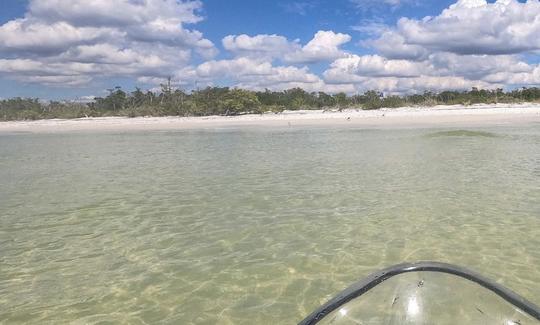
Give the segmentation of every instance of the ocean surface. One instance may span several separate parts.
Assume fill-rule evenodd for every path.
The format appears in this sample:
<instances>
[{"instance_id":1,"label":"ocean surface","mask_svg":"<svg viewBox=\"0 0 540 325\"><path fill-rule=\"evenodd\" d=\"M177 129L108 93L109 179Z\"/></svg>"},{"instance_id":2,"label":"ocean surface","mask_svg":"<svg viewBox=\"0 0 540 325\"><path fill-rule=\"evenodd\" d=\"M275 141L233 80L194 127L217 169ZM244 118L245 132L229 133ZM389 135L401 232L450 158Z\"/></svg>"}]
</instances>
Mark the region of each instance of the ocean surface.
<instances>
[{"instance_id":1,"label":"ocean surface","mask_svg":"<svg viewBox=\"0 0 540 325\"><path fill-rule=\"evenodd\" d=\"M511 127L430 129L264 128L118 133L0 134L0 323L57 324L129 323L134 324L294 324L353 282L381 268L406 261L435 260L473 268L540 305L540 124Z\"/></svg>"}]
</instances>

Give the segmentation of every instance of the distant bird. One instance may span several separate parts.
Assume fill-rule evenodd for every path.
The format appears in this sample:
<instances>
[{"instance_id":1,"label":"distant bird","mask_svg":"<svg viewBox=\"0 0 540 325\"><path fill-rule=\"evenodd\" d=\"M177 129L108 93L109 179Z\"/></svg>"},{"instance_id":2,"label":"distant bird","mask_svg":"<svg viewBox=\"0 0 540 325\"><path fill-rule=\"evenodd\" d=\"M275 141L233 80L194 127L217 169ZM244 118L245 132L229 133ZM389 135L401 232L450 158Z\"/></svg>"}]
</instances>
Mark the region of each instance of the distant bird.
<instances>
[{"instance_id":1,"label":"distant bird","mask_svg":"<svg viewBox=\"0 0 540 325\"><path fill-rule=\"evenodd\" d=\"M347 121L350 121L351 119L351 117L347 117Z\"/></svg>"}]
</instances>

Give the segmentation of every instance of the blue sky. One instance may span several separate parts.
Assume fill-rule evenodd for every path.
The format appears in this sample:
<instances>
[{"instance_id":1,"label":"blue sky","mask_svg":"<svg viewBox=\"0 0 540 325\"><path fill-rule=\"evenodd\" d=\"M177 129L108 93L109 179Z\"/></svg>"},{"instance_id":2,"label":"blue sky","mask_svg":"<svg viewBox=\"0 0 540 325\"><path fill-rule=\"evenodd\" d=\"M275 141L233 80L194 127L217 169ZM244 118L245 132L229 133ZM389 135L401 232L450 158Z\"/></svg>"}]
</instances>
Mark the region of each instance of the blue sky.
<instances>
[{"instance_id":1,"label":"blue sky","mask_svg":"<svg viewBox=\"0 0 540 325\"><path fill-rule=\"evenodd\" d=\"M422 4L405 4L394 8L384 5L366 5L366 9L362 10L356 5L347 0L292 1L266 0L253 1L239 0L213 0L204 2L206 20L197 27L211 39L218 40L229 34L277 34L287 36L292 39L299 38L304 41L309 41L317 30L331 30L349 33L353 33L351 26L359 25L362 21L380 19L388 23L394 23L402 16L421 18L425 16L439 12L453 2L451 1L426 1Z\"/></svg>"},{"instance_id":2,"label":"blue sky","mask_svg":"<svg viewBox=\"0 0 540 325\"><path fill-rule=\"evenodd\" d=\"M511 0L488 1L482 0L436 1L414 0L345 0L281 1L213 0L191 1L161 0L98 0L91 4L82 0L3 0L0 5L0 97L26 96L53 99L100 95L108 88L118 85L128 89L138 86L145 89L154 89L169 75L176 85L187 90L210 85L279 90L297 86L312 91L345 92L354 93L376 88L389 94L422 92L426 90L465 89L475 86L486 88L535 86L540 83L539 55L540 47L540 24L534 20L540 13L540 2L536 0L523 1Z\"/></svg>"}]
</instances>

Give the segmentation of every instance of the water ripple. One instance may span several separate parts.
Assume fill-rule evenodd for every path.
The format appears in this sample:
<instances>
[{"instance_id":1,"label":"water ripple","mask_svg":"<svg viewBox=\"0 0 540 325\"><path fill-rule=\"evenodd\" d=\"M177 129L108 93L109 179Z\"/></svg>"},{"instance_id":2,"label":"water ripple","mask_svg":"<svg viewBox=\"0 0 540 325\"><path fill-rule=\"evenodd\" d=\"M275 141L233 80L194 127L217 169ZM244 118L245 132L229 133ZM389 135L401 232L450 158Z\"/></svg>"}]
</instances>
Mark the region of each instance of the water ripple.
<instances>
[{"instance_id":1,"label":"water ripple","mask_svg":"<svg viewBox=\"0 0 540 325\"><path fill-rule=\"evenodd\" d=\"M540 129L534 127L454 130L337 130L317 129L261 131L243 130L220 132L166 132L126 134L12 135L0 137L1 222L0 227L0 323L96 323L287 324L296 322L352 282L373 271L402 261L437 260L473 267L534 301L540 294L540 172Z\"/></svg>"}]
</instances>

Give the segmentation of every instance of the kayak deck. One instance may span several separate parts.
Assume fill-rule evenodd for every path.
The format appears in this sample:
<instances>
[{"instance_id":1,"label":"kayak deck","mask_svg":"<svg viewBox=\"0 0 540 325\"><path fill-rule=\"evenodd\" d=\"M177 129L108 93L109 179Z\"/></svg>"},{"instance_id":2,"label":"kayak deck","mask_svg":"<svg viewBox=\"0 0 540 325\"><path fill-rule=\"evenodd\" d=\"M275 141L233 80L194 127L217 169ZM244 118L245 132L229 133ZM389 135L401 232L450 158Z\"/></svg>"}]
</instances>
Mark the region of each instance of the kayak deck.
<instances>
[{"instance_id":1,"label":"kayak deck","mask_svg":"<svg viewBox=\"0 0 540 325\"><path fill-rule=\"evenodd\" d=\"M487 324L516 325L540 324L540 310L537 306L498 284L470 270L447 264L431 262L410 264L402 264L376 273L350 287L306 318L300 325L317 324L467 324Z\"/></svg>"}]
</instances>

